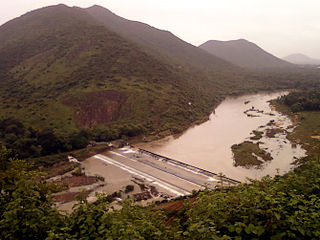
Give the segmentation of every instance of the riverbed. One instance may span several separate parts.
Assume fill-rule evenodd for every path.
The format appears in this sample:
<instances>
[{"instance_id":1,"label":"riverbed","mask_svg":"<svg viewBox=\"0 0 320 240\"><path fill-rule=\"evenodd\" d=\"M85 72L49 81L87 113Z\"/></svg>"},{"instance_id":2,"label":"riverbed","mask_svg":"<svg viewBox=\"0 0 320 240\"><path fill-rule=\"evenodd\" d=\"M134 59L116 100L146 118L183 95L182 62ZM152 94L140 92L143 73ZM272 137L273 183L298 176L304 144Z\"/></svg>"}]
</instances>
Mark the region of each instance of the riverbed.
<instances>
[{"instance_id":1,"label":"riverbed","mask_svg":"<svg viewBox=\"0 0 320 240\"><path fill-rule=\"evenodd\" d=\"M266 175L274 176L276 173L283 174L293 168L292 162L297 158L305 156L305 150L299 145L292 145L286 138L286 131L293 131L290 127L293 124L289 118L274 110L270 106L269 101L287 93L286 91L279 92L263 93L227 98L220 104L210 116L208 121L196 126L190 128L182 134L177 136L171 136L154 142L138 144L137 146L155 153L169 157L216 173L221 173L231 178L244 181L248 178L255 179L259 179ZM276 128L285 130L281 133L276 134L274 138L270 138L265 135L259 140L260 144L260 148L270 153L273 158L272 161L264 163L259 169L253 168L235 167L231 147L234 144L238 144L244 141L251 141L252 133L253 130L265 131L271 128ZM271 120L275 123L273 126L266 126Z\"/></svg>"}]
</instances>

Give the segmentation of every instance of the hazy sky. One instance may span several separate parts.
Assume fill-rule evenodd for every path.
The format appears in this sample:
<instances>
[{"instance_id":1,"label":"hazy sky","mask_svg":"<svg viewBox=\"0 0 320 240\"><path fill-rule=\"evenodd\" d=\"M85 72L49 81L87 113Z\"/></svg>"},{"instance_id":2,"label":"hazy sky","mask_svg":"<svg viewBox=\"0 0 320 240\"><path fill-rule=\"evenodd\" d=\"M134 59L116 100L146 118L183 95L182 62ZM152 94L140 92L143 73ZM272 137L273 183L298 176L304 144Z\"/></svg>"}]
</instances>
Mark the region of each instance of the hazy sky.
<instances>
[{"instance_id":1,"label":"hazy sky","mask_svg":"<svg viewBox=\"0 0 320 240\"><path fill-rule=\"evenodd\" d=\"M292 53L303 53L315 58L320 58L320 0L196 0L99 0L0 0L0 25L31 10L46 6L62 3L71 6L88 7L95 4L100 5L127 19L140 21L161 29L167 30L186 41L197 46L208 40L227 40L244 38L257 44L261 47L280 58Z\"/></svg>"}]
</instances>

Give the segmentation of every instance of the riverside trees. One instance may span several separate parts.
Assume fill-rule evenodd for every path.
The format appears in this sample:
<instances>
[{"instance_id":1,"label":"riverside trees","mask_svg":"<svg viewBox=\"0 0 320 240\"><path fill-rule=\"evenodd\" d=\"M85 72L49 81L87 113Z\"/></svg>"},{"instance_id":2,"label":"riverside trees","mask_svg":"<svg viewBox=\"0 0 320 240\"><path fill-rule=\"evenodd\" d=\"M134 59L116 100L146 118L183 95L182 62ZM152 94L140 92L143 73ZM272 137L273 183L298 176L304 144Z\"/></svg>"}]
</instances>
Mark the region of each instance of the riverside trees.
<instances>
[{"instance_id":1,"label":"riverside trees","mask_svg":"<svg viewBox=\"0 0 320 240\"><path fill-rule=\"evenodd\" d=\"M233 187L200 192L193 201L185 201L179 208L152 205L144 208L133 204L130 200L124 203L121 210L114 210L110 207L106 197L102 194L95 203L88 203L82 198L71 215L62 215L54 208L50 199L51 187L41 179L39 172L30 170L30 166L24 161L13 159L9 150L2 148L1 153L0 189L1 193L0 202L0 239L7 239L168 239L318 239L320 235L320 166L319 160L308 158L302 166L283 176L266 177L261 180Z\"/></svg>"}]
</instances>

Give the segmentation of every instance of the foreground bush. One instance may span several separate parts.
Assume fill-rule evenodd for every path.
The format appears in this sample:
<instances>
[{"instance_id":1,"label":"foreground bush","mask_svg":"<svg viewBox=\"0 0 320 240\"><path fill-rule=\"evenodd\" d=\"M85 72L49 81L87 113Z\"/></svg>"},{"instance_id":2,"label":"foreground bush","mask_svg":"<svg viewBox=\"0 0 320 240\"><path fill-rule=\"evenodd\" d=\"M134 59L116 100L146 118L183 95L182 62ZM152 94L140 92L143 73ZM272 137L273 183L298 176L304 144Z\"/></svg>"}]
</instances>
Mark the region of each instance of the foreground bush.
<instances>
[{"instance_id":1,"label":"foreground bush","mask_svg":"<svg viewBox=\"0 0 320 240\"><path fill-rule=\"evenodd\" d=\"M183 207L171 209L165 205L151 206L145 208L135 205L129 200L124 202L121 210L114 210L109 205L108 196L101 195L96 203L89 203L80 199L72 214L65 216L60 214L52 207L52 203L49 197L50 191L50 186L39 180L39 174L33 171L29 171L27 162L11 159L9 151L3 148L1 153L0 189L1 193L0 202L0 239L7 239L320 239L320 162L310 158L300 167L284 176L266 177L259 181L253 181L249 184L244 184L234 187L201 192L191 201L182 199Z\"/></svg>"}]
</instances>

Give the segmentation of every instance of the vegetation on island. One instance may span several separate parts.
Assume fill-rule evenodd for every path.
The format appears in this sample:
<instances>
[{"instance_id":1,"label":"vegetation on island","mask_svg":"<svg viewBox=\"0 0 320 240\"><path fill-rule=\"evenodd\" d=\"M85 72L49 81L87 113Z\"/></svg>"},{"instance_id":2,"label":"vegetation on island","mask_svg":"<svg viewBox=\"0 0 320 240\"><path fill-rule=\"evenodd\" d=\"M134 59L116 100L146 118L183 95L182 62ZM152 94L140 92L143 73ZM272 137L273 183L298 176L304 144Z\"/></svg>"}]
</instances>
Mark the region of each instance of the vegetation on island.
<instances>
[{"instance_id":1,"label":"vegetation on island","mask_svg":"<svg viewBox=\"0 0 320 240\"><path fill-rule=\"evenodd\" d=\"M251 140L260 140L263 136L264 132L255 130L252 131L253 136L250 137Z\"/></svg>"},{"instance_id":2,"label":"vegetation on island","mask_svg":"<svg viewBox=\"0 0 320 240\"><path fill-rule=\"evenodd\" d=\"M9 150L2 148L0 155L1 159L0 184L1 193L0 198L0 239L7 239L150 239L312 239L318 239L320 235L320 164L318 160L310 157L305 159L304 164L283 176L265 177L261 180L239 185L235 187L229 187L195 193L192 199L181 204L181 198L166 205L151 205L147 207L142 207L135 205L129 200L124 202L121 210L113 210L109 205L108 196L100 195L97 201L93 203L89 203L79 196L77 205L71 214L64 215L58 212L53 205L49 194L53 191L52 186L43 181L40 173L30 170L30 165L23 161L12 158Z\"/></svg>"},{"instance_id":3,"label":"vegetation on island","mask_svg":"<svg viewBox=\"0 0 320 240\"><path fill-rule=\"evenodd\" d=\"M243 143L237 144L232 145L231 149L233 153L234 162L234 166L240 166L248 168L255 166L256 167L260 167L263 163L267 161L271 161L273 159L270 154L264 150L260 148L258 143L254 143L249 141L244 141Z\"/></svg>"},{"instance_id":4,"label":"vegetation on island","mask_svg":"<svg viewBox=\"0 0 320 240\"><path fill-rule=\"evenodd\" d=\"M270 128L266 130L266 136L270 138L274 138L277 134L285 132L284 131L284 130L280 128Z\"/></svg>"}]
</instances>

